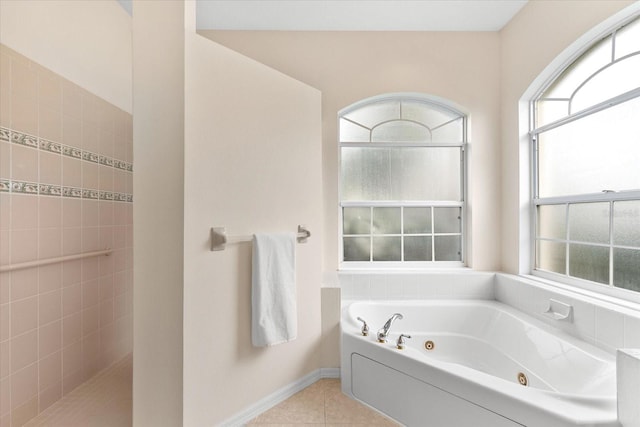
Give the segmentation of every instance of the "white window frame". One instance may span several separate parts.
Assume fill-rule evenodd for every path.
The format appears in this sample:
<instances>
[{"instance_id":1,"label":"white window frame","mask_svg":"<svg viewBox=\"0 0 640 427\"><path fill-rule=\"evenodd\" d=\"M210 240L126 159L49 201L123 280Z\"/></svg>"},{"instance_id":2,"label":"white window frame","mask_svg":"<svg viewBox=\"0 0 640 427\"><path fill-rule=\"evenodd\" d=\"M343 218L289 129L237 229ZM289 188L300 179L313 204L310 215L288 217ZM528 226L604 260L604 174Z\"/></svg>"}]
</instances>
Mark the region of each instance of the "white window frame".
<instances>
[{"instance_id":1,"label":"white window frame","mask_svg":"<svg viewBox=\"0 0 640 427\"><path fill-rule=\"evenodd\" d=\"M400 270L461 268L466 266L467 242L466 210L467 190L467 173L468 115L463 109L447 100L429 95L414 93L391 93L361 100L339 111L337 116L338 130L337 134L338 148L338 258L339 270ZM462 201L407 201L395 200L344 202L342 198L342 175L341 171L342 157L342 147L359 146L363 144L341 143L339 122L342 117L350 112L370 104L393 100L406 100L422 102L433 105L435 109L444 109L460 116L463 122L463 140L461 144L421 143L369 143L374 147L459 147L461 151L460 184ZM344 261L343 242L343 210L346 207L398 207L402 209L406 207L461 207L461 232L453 234L461 236L461 261ZM434 233L434 225L432 220L432 233L427 234L432 236L432 253L435 253L433 247L436 236L449 235L449 233ZM402 251L404 250L401 242Z\"/></svg>"},{"instance_id":2,"label":"white window frame","mask_svg":"<svg viewBox=\"0 0 640 427\"><path fill-rule=\"evenodd\" d=\"M612 228L609 229L610 236L608 244L601 245L589 243L590 246L601 246L608 247L610 252L609 262L610 278L608 285L582 279L568 275L568 270L563 274L536 269L537 211L538 206L556 204L569 205L578 203L605 202L610 203L610 222L613 221L612 203L620 201L640 200L640 189L573 195L565 197L538 197L538 176L537 135L541 133L585 117L635 98L640 97L640 87L547 124L535 128L535 103L546 89L571 65L587 50L604 38L640 16L640 5L636 4L606 21L577 41L549 66L530 87L538 87L525 105L527 109L529 130L526 138L528 149L522 155L529 158L529 170L521 171L521 176L528 175L530 186L530 199L529 219L522 219L521 224L528 225L529 231L527 252L529 259L523 263L521 257L521 271L542 279L561 287L568 284L570 289L593 296L602 295L605 299L609 297L640 303L640 292L614 287L611 278L613 271L613 259L612 252L614 248L627 248L612 243ZM577 243L567 237L556 241L567 243L567 252L569 249L569 242ZM529 266L523 270L522 266ZM558 63L562 64L559 68Z\"/></svg>"}]
</instances>

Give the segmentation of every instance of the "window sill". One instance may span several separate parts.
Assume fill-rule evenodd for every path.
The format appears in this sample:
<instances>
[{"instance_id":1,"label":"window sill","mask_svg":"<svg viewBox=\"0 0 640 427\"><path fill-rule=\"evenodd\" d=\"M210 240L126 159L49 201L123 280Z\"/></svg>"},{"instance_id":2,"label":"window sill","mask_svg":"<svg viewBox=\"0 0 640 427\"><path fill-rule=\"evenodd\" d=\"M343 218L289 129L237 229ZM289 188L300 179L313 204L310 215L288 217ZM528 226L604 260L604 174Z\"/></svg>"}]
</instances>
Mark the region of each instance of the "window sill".
<instances>
[{"instance_id":1,"label":"window sill","mask_svg":"<svg viewBox=\"0 0 640 427\"><path fill-rule=\"evenodd\" d=\"M535 271L530 274L520 274L521 277L541 283L568 293L576 294L590 298L604 303L626 308L636 311L640 311L640 293L620 288L592 283L584 280L562 276L542 271ZM557 280L560 278L568 282Z\"/></svg>"},{"instance_id":2,"label":"window sill","mask_svg":"<svg viewBox=\"0 0 640 427\"><path fill-rule=\"evenodd\" d=\"M426 263L377 262L341 262L337 271L360 272L370 273L375 272L410 272L412 273L424 271L462 271L467 270L471 271L471 269L461 262L452 262Z\"/></svg>"}]
</instances>

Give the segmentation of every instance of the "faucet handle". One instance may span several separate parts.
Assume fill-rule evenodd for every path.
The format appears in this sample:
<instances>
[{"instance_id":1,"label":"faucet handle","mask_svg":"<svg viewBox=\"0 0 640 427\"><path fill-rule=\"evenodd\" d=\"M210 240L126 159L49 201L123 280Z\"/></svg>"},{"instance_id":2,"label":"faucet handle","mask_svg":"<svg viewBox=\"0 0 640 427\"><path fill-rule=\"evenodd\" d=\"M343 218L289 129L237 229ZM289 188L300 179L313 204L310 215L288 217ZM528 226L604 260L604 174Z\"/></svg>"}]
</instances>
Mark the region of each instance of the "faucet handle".
<instances>
[{"instance_id":1,"label":"faucet handle","mask_svg":"<svg viewBox=\"0 0 640 427\"><path fill-rule=\"evenodd\" d=\"M404 338L406 338L410 339L412 337L409 335L403 334L399 334L401 335L399 336L396 344L398 349L401 350L405 348L405 342Z\"/></svg>"},{"instance_id":2,"label":"faucet handle","mask_svg":"<svg viewBox=\"0 0 640 427\"><path fill-rule=\"evenodd\" d=\"M365 320L360 317L357 317L357 320L362 322L363 324L361 331L362 335L364 336L368 336L369 332L369 328Z\"/></svg>"}]
</instances>

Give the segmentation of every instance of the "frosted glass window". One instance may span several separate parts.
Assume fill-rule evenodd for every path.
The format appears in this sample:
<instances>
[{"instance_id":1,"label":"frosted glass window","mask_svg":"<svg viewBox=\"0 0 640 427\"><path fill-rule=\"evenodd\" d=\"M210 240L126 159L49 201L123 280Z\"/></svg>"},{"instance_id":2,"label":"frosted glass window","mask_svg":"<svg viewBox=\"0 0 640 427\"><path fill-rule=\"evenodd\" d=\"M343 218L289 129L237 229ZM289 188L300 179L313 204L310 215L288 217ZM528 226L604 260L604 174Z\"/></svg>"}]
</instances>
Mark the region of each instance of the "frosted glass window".
<instances>
[{"instance_id":1,"label":"frosted glass window","mask_svg":"<svg viewBox=\"0 0 640 427\"><path fill-rule=\"evenodd\" d=\"M439 127L433 128L431 132L432 136L432 141L439 143L462 143L464 139L464 124L461 118L447 123Z\"/></svg>"},{"instance_id":2,"label":"frosted glass window","mask_svg":"<svg viewBox=\"0 0 640 427\"><path fill-rule=\"evenodd\" d=\"M379 207L373 207L373 234L401 234L401 209L398 207L391 208Z\"/></svg>"},{"instance_id":3,"label":"frosted glass window","mask_svg":"<svg viewBox=\"0 0 640 427\"><path fill-rule=\"evenodd\" d=\"M404 261L432 261L432 238L429 236L408 236L404 238Z\"/></svg>"},{"instance_id":4,"label":"frosted glass window","mask_svg":"<svg viewBox=\"0 0 640 427\"><path fill-rule=\"evenodd\" d=\"M609 36L593 46L589 49L561 74L545 92L541 98L570 98L575 89L601 68L606 65L611 61L612 53L612 48L611 37Z\"/></svg>"},{"instance_id":5,"label":"frosted glass window","mask_svg":"<svg viewBox=\"0 0 640 427\"><path fill-rule=\"evenodd\" d=\"M343 201L382 200L461 200L461 149L457 147L414 147L394 148L343 147L341 151L342 174L341 187L341 197Z\"/></svg>"},{"instance_id":6,"label":"frosted glass window","mask_svg":"<svg viewBox=\"0 0 640 427\"><path fill-rule=\"evenodd\" d=\"M404 218L403 225L404 233L408 234L431 233L431 208L418 208L406 207L404 210Z\"/></svg>"},{"instance_id":7,"label":"frosted glass window","mask_svg":"<svg viewBox=\"0 0 640 427\"><path fill-rule=\"evenodd\" d=\"M436 233L459 233L461 230L461 208L434 208L434 227Z\"/></svg>"},{"instance_id":8,"label":"frosted glass window","mask_svg":"<svg viewBox=\"0 0 640 427\"><path fill-rule=\"evenodd\" d=\"M402 103L402 118L424 124L428 128L433 129L451 121L459 118L459 114L455 114L451 112L435 108L431 105L427 105L423 102L404 100Z\"/></svg>"},{"instance_id":9,"label":"frosted glass window","mask_svg":"<svg viewBox=\"0 0 640 427\"><path fill-rule=\"evenodd\" d=\"M563 205L552 205L538 206L537 222L538 237L558 239L566 239L566 205L562 204Z\"/></svg>"},{"instance_id":10,"label":"frosted glass window","mask_svg":"<svg viewBox=\"0 0 640 427\"><path fill-rule=\"evenodd\" d=\"M582 204L573 204L569 206L569 228L570 240L575 241L598 243L609 243L609 203L584 203Z\"/></svg>"},{"instance_id":11,"label":"frosted glass window","mask_svg":"<svg viewBox=\"0 0 640 427\"><path fill-rule=\"evenodd\" d=\"M532 176L536 223L534 236L536 257L535 269L543 270L607 285L640 291L640 17L621 26L590 46L549 84L532 104L533 122L531 133L533 160Z\"/></svg>"},{"instance_id":12,"label":"frosted glass window","mask_svg":"<svg viewBox=\"0 0 640 427\"><path fill-rule=\"evenodd\" d=\"M630 249L622 249L616 248L613 252L613 263L614 269L613 278L614 286L636 291L640 291L640 280L637 279L640 277L640 250Z\"/></svg>"},{"instance_id":13,"label":"frosted glass window","mask_svg":"<svg viewBox=\"0 0 640 427\"><path fill-rule=\"evenodd\" d=\"M466 117L452 108L416 95L393 95L386 98L360 102L344 110L339 117L340 137L340 200L342 228L342 261L379 263L390 262L432 263L446 260L447 265L463 264L464 171L466 134Z\"/></svg>"},{"instance_id":14,"label":"frosted glass window","mask_svg":"<svg viewBox=\"0 0 640 427\"><path fill-rule=\"evenodd\" d=\"M623 246L630 246L640 248L640 201L624 201L614 202L613 235L613 244Z\"/></svg>"},{"instance_id":15,"label":"frosted glass window","mask_svg":"<svg viewBox=\"0 0 640 427\"><path fill-rule=\"evenodd\" d=\"M373 237L373 261L401 261L401 237Z\"/></svg>"},{"instance_id":16,"label":"frosted glass window","mask_svg":"<svg viewBox=\"0 0 640 427\"><path fill-rule=\"evenodd\" d=\"M604 247L574 244L570 244L569 251L569 273L571 276L605 284L609 284L609 247Z\"/></svg>"},{"instance_id":17,"label":"frosted glass window","mask_svg":"<svg viewBox=\"0 0 640 427\"><path fill-rule=\"evenodd\" d=\"M370 261L370 237L344 237L343 242L343 255L345 261Z\"/></svg>"},{"instance_id":18,"label":"frosted glass window","mask_svg":"<svg viewBox=\"0 0 640 427\"><path fill-rule=\"evenodd\" d=\"M537 242L536 253L536 268L541 270L564 274L566 273L566 243L540 240Z\"/></svg>"},{"instance_id":19,"label":"frosted glass window","mask_svg":"<svg viewBox=\"0 0 640 427\"><path fill-rule=\"evenodd\" d=\"M630 91L638 87L640 78L640 55L636 55L618 63L614 64L595 75L580 88L576 92L571 102L571 113L577 112L623 93Z\"/></svg>"},{"instance_id":20,"label":"frosted glass window","mask_svg":"<svg viewBox=\"0 0 640 427\"><path fill-rule=\"evenodd\" d=\"M344 119L340 119L340 134L343 141L354 142L370 142L370 130L364 127Z\"/></svg>"},{"instance_id":21,"label":"frosted glass window","mask_svg":"<svg viewBox=\"0 0 640 427\"><path fill-rule=\"evenodd\" d=\"M619 59L627 55L634 53L638 51L638 42L640 39L640 20L636 20L625 26L616 32L615 45L615 58Z\"/></svg>"},{"instance_id":22,"label":"frosted glass window","mask_svg":"<svg viewBox=\"0 0 640 427\"><path fill-rule=\"evenodd\" d=\"M435 261L461 261L461 241L460 236L434 236L435 256Z\"/></svg>"},{"instance_id":23,"label":"frosted glass window","mask_svg":"<svg viewBox=\"0 0 640 427\"><path fill-rule=\"evenodd\" d=\"M550 130L539 135L539 162L538 160L539 197L567 196L572 194L597 193L608 190L640 189L640 120L640 97L631 100L591 115L587 117Z\"/></svg>"},{"instance_id":24,"label":"frosted glass window","mask_svg":"<svg viewBox=\"0 0 640 427\"><path fill-rule=\"evenodd\" d=\"M570 103L570 99L550 99L552 100L541 99L536 104L536 117L539 125L550 123L565 117L569 114Z\"/></svg>"},{"instance_id":25,"label":"frosted glass window","mask_svg":"<svg viewBox=\"0 0 640 427\"><path fill-rule=\"evenodd\" d=\"M536 126L544 126L570 114L587 109L597 104L635 89L639 86L640 60L640 20L636 19L593 45L579 57L568 67L549 85L536 102Z\"/></svg>"},{"instance_id":26,"label":"frosted glass window","mask_svg":"<svg viewBox=\"0 0 640 427\"><path fill-rule=\"evenodd\" d=\"M363 200L387 200L391 198L391 153L389 149L383 148L342 147L342 178L341 182L342 200L354 201Z\"/></svg>"},{"instance_id":27,"label":"frosted glass window","mask_svg":"<svg viewBox=\"0 0 640 427\"><path fill-rule=\"evenodd\" d=\"M352 207L343 209L343 232L345 235L354 234L370 234L371 214L371 208L367 207Z\"/></svg>"},{"instance_id":28,"label":"frosted glass window","mask_svg":"<svg viewBox=\"0 0 640 427\"><path fill-rule=\"evenodd\" d=\"M343 116L370 129L379 123L391 120L396 120L401 118L400 113L400 100L391 100L389 101L384 101L371 104L362 107L346 114Z\"/></svg>"},{"instance_id":29,"label":"frosted glass window","mask_svg":"<svg viewBox=\"0 0 640 427\"><path fill-rule=\"evenodd\" d=\"M391 199L396 200L431 200L458 201L463 198L460 191L461 179L461 149L457 147L425 147L423 148L407 148L397 149L396 155L392 164L392 188Z\"/></svg>"},{"instance_id":30,"label":"frosted glass window","mask_svg":"<svg viewBox=\"0 0 640 427\"><path fill-rule=\"evenodd\" d=\"M427 142L431 141L431 133L428 128L413 122L396 120L398 121L394 121L386 122L372 129L371 134L371 142L385 142L408 143Z\"/></svg>"},{"instance_id":31,"label":"frosted glass window","mask_svg":"<svg viewBox=\"0 0 640 427\"><path fill-rule=\"evenodd\" d=\"M438 142L463 143L464 120L460 114L420 101L408 99L403 100L389 100L372 103L344 114L340 120L340 132L341 141L364 142L432 142L432 134L437 135Z\"/></svg>"}]
</instances>

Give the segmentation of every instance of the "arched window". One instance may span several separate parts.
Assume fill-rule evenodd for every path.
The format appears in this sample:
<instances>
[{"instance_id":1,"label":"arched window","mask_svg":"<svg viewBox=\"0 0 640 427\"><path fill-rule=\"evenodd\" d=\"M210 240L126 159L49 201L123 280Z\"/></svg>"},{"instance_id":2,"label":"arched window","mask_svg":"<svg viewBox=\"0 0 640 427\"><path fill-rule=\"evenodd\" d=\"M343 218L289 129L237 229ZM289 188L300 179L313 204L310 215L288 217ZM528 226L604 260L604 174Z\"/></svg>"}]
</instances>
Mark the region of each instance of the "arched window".
<instances>
[{"instance_id":1,"label":"arched window","mask_svg":"<svg viewBox=\"0 0 640 427\"><path fill-rule=\"evenodd\" d=\"M339 115L340 162L340 259L342 267L381 265L464 265L464 188L466 128L466 116L455 108L425 96L398 94L364 100L341 111Z\"/></svg>"},{"instance_id":2,"label":"arched window","mask_svg":"<svg viewBox=\"0 0 640 427\"><path fill-rule=\"evenodd\" d=\"M566 281L582 280L640 292L640 19L636 18L612 31L588 48L545 87L532 103L533 201L535 208L535 270Z\"/></svg>"}]
</instances>

